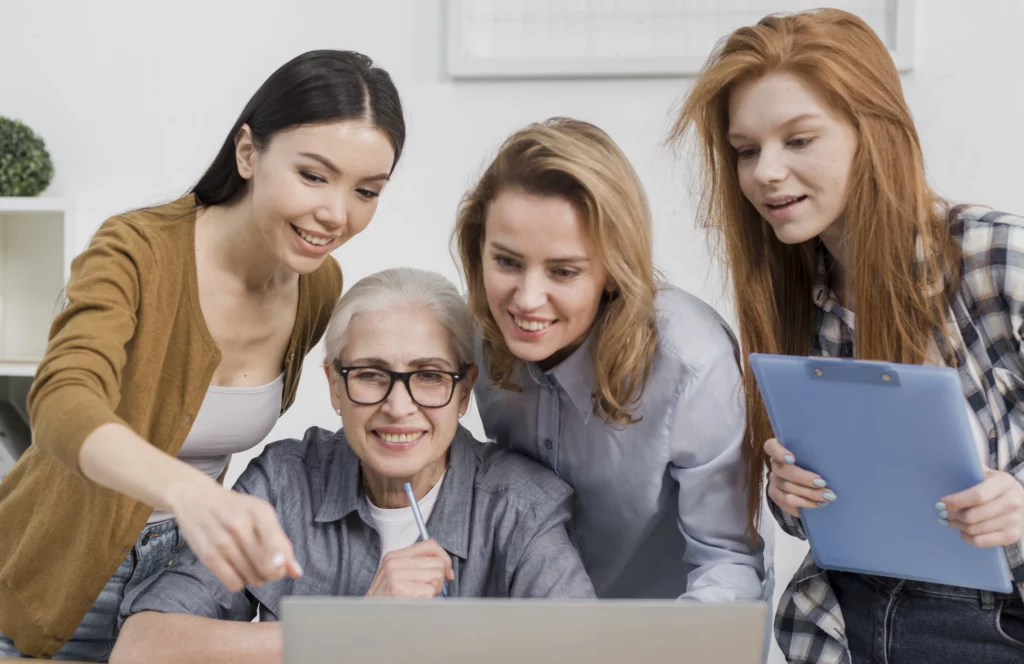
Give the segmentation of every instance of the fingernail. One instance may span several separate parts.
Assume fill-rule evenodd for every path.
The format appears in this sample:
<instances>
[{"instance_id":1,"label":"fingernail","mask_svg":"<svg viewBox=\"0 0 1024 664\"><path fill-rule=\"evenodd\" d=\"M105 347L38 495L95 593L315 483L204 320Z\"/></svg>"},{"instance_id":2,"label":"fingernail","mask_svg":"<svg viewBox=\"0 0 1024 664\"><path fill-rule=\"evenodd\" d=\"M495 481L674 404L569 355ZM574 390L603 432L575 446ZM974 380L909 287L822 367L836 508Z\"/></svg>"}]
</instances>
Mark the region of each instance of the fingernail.
<instances>
[{"instance_id":1,"label":"fingernail","mask_svg":"<svg viewBox=\"0 0 1024 664\"><path fill-rule=\"evenodd\" d=\"M832 491L827 491L822 494L822 498L829 502L835 501L837 497Z\"/></svg>"},{"instance_id":2,"label":"fingernail","mask_svg":"<svg viewBox=\"0 0 1024 664\"><path fill-rule=\"evenodd\" d=\"M941 502L937 502L935 506L938 511L941 511L946 510L946 505L945 503L940 501Z\"/></svg>"},{"instance_id":3,"label":"fingernail","mask_svg":"<svg viewBox=\"0 0 1024 664\"><path fill-rule=\"evenodd\" d=\"M295 566L296 569L299 575L301 576L304 574L303 569L300 564L296 561Z\"/></svg>"},{"instance_id":4,"label":"fingernail","mask_svg":"<svg viewBox=\"0 0 1024 664\"><path fill-rule=\"evenodd\" d=\"M948 520L949 516L949 515L948 511L944 510L939 513L939 518L942 520Z\"/></svg>"},{"instance_id":5,"label":"fingernail","mask_svg":"<svg viewBox=\"0 0 1024 664\"><path fill-rule=\"evenodd\" d=\"M937 521L939 521L940 525L949 527L949 523L948 520L941 518Z\"/></svg>"},{"instance_id":6,"label":"fingernail","mask_svg":"<svg viewBox=\"0 0 1024 664\"><path fill-rule=\"evenodd\" d=\"M823 488L827 486L827 482L823 479L819 478L813 480L814 487Z\"/></svg>"},{"instance_id":7,"label":"fingernail","mask_svg":"<svg viewBox=\"0 0 1024 664\"><path fill-rule=\"evenodd\" d=\"M819 502L817 503L818 507L823 507L828 505L830 503L826 502Z\"/></svg>"},{"instance_id":8,"label":"fingernail","mask_svg":"<svg viewBox=\"0 0 1024 664\"><path fill-rule=\"evenodd\" d=\"M279 552L274 555L271 562L272 566L276 568L282 566L285 562L285 558L284 554Z\"/></svg>"},{"instance_id":9,"label":"fingernail","mask_svg":"<svg viewBox=\"0 0 1024 664\"><path fill-rule=\"evenodd\" d=\"M792 455L788 454L784 456L784 461L788 464L793 464L795 463L795 459Z\"/></svg>"}]
</instances>

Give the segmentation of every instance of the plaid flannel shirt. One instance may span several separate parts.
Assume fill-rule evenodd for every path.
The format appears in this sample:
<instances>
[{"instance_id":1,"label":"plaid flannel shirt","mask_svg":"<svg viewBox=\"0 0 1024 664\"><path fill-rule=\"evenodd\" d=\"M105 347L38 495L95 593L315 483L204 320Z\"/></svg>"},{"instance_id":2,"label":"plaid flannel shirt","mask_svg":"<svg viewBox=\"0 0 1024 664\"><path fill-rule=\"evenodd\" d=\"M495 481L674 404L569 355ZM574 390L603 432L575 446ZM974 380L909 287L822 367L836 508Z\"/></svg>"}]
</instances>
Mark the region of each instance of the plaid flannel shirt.
<instances>
[{"instance_id":1,"label":"plaid flannel shirt","mask_svg":"<svg viewBox=\"0 0 1024 664\"><path fill-rule=\"evenodd\" d=\"M989 467L1005 471L1024 483L1024 250L1024 218L976 206L954 208L950 215L950 231L962 248L960 286L949 309L946 331L954 343L960 381L966 398L989 437ZM788 662L795 664L851 664L851 658L845 636L845 622L826 575L809 553L780 599L775 621L776 638ZM817 356L854 357L853 314L841 307L828 285L825 255L822 249L813 291L815 336L812 349ZM1024 550L1019 542L1004 548L1018 591L1024 596ZM783 530L793 536L806 539L800 519L787 515L769 500L772 511Z\"/></svg>"}]
</instances>

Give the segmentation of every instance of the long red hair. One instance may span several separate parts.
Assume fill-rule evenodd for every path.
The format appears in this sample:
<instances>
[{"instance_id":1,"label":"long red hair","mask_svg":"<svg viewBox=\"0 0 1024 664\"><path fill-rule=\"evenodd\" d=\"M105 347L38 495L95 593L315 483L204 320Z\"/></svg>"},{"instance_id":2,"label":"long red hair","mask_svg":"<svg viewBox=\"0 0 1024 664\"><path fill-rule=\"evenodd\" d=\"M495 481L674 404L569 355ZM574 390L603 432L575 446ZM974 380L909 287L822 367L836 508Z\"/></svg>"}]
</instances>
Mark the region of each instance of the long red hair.
<instances>
[{"instance_id":1,"label":"long red hair","mask_svg":"<svg viewBox=\"0 0 1024 664\"><path fill-rule=\"evenodd\" d=\"M817 238L794 246L782 243L741 192L737 174L737 155L727 139L729 97L738 85L776 71L793 74L823 93L835 112L854 128L859 139L849 178L845 213L848 287L857 305L856 349L859 358L912 363L924 362L932 333L944 325L950 287L955 287L959 256L948 230L942 202L927 185L921 147L894 63L885 45L863 20L845 11L827 9L788 15L769 15L753 26L738 29L721 43L704 67L685 100L670 136L676 144L694 138L702 163L700 219L732 283L742 344L746 352L810 355L812 347L812 287L816 269ZM743 360L747 409L748 529L752 534L757 526L766 459L762 443L773 435L749 362Z\"/></svg>"}]
</instances>

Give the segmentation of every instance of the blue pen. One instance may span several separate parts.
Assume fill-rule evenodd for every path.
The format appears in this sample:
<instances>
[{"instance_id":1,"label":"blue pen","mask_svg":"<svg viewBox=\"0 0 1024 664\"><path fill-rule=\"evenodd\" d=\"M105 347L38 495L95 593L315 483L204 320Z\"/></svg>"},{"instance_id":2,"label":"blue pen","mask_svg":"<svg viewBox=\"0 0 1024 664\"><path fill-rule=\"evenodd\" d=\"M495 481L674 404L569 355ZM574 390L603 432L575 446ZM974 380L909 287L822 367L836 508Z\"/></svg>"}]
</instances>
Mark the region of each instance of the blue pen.
<instances>
[{"instance_id":1,"label":"blue pen","mask_svg":"<svg viewBox=\"0 0 1024 664\"><path fill-rule=\"evenodd\" d=\"M412 487L411 483L405 482L404 487L413 515L420 533L420 537L423 542L430 539L426 526ZM441 597L447 597L446 584L445 580L442 585Z\"/></svg>"}]
</instances>

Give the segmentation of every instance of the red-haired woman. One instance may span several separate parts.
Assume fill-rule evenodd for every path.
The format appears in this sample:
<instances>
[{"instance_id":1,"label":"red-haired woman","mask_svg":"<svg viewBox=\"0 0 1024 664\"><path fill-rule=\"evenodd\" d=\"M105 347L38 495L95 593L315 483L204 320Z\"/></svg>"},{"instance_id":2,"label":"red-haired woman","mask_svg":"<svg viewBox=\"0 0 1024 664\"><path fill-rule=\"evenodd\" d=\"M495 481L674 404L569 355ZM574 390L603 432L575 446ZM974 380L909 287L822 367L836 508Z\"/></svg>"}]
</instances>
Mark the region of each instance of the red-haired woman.
<instances>
[{"instance_id":1,"label":"red-haired woman","mask_svg":"<svg viewBox=\"0 0 1024 664\"><path fill-rule=\"evenodd\" d=\"M704 157L703 222L723 240L724 256L734 289L744 352L816 355L956 366L987 478L971 490L938 499L936 517L976 547L1003 546L1018 590L1007 595L898 579L820 570L809 555L781 599L775 625L778 641L789 662L1019 662L1024 655L1024 557L1021 544L1024 508L1024 219L980 207L954 206L939 198L926 183L921 148L893 61L881 40L861 19L836 9L770 17L730 35L709 61L688 96L672 135L677 141L693 133ZM772 434L760 396L747 365L748 468L751 491L760 491L765 464L770 468L768 492L776 518L790 535L804 537L798 509L824 509L837 498L823 477L799 468L799 462Z\"/></svg>"}]
</instances>

